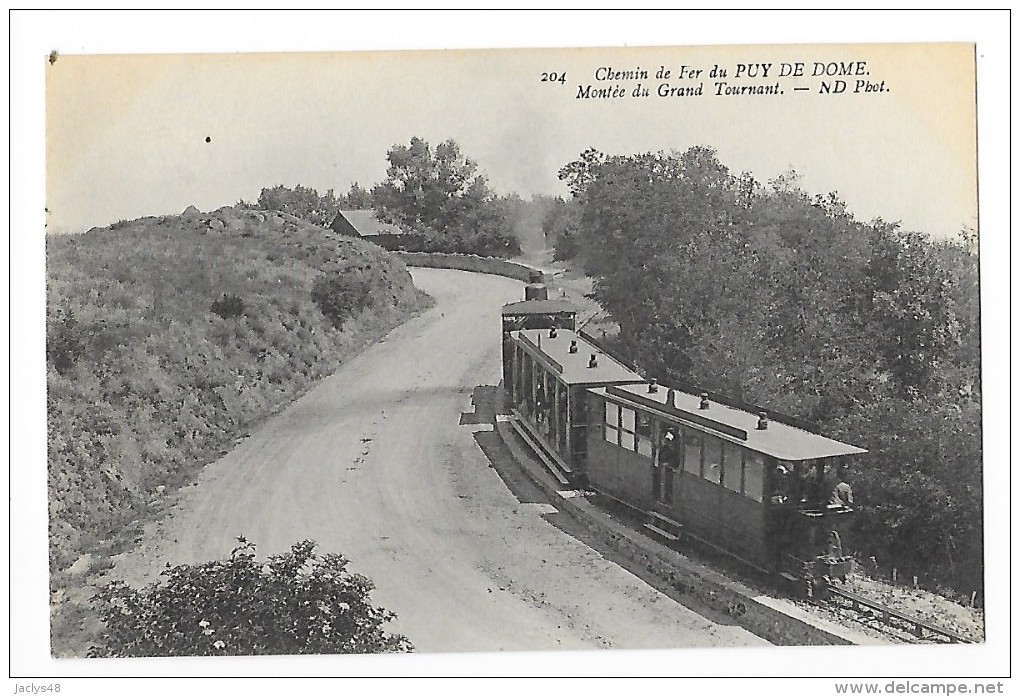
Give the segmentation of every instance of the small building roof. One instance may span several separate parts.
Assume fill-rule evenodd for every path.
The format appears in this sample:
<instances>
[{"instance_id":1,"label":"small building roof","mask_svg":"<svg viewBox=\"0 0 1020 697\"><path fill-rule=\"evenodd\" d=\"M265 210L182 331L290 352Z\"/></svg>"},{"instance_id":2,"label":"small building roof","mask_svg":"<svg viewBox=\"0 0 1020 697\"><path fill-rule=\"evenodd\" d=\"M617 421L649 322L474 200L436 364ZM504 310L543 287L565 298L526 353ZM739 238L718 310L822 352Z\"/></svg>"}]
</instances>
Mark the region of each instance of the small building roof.
<instances>
[{"instance_id":1,"label":"small building roof","mask_svg":"<svg viewBox=\"0 0 1020 697\"><path fill-rule=\"evenodd\" d=\"M512 315L554 314L565 313L571 313L576 314L577 310L574 306L567 302L560 300L553 300L546 299L542 300L527 300L510 303L503 306L502 314L505 316Z\"/></svg>"},{"instance_id":2,"label":"small building roof","mask_svg":"<svg viewBox=\"0 0 1020 697\"><path fill-rule=\"evenodd\" d=\"M357 233L363 237L384 234L403 234L403 230L395 225L379 220L373 209L359 209L355 210L340 210L337 216L342 216ZM332 227L337 230L338 221L334 220Z\"/></svg>"},{"instance_id":3,"label":"small building roof","mask_svg":"<svg viewBox=\"0 0 1020 697\"><path fill-rule=\"evenodd\" d=\"M759 414L711 401L709 409L700 409L700 395L659 387L656 392L649 392L649 384L637 384L604 387L593 390L597 394L642 408L651 408L677 421L777 459L789 461L798 461L862 453L867 450L770 419L767 428L758 430ZM666 403L671 393L673 397L672 406Z\"/></svg>"},{"instance_id":4,"label":"small building roof","mask_svg":"<svg viewBox=\"0 0 1020 697\"><path fill-rule=\"evenodd\" d=\"M643 382L641 376L620 363L573 331L566 329L558 329L555 338L550 338L550 329L525 329L511 332L511 337L523 346L528 353L538 357L539 362L558 376L561 381L568 385L595 385L611 383L621 384ZM577 341L577 352L570 353L569 348L572 341ZM593 353L596 357L596 367L589 368L589 361Z\"/></svg>"}]
</instances>

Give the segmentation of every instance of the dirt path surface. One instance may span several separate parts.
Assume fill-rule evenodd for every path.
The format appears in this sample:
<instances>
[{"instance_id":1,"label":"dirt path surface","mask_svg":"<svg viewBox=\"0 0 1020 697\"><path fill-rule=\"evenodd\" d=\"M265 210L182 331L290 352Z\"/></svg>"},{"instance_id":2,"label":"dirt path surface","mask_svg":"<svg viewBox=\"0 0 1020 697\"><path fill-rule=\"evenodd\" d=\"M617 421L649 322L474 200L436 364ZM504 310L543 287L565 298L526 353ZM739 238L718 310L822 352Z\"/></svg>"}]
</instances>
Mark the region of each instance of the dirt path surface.
<instances>
[{"instance_id":1,"label":"dirt path surface","mask_svg":"<svg viewBox=\"0 0 1020 697\"><path fill-rule=\"evenodd\" d=\"M292 543L307 538L318 541L320 552L339 551L352 560L352 568L375 581L374 602L398 614L392 629L408 635L418 651L481 651L561 648L628 648L761 645L766 642L738 627L716 624L671 600L543 519L553 508L547 503L519 501L503 483L479 444L493 427L475 410L471 399L499 381L499 306L522 297L522 284L508 279L451 270L414 269L415 284L436 298L436 307L397 330L260 427L223 458L208 466L195 486L187 488L163 520L149 526L136 550L119 558L114 574L136 584L155 579L166 563L199 562L228 555L238 534L257 542L260 556L287 550Z\"/></svg>"}]
</instances>

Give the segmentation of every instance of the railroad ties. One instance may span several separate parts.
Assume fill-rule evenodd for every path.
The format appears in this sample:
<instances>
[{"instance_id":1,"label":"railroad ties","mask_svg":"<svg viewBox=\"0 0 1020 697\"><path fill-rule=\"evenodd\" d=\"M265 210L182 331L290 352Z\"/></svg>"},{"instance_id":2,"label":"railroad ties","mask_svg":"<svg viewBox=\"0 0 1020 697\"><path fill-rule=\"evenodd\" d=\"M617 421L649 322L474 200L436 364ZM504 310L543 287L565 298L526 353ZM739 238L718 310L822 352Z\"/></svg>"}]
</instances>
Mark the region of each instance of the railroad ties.
<instances>
[{"instance_id":1,"label":"railroad ties","mask_svg":"<svg viewBox=\"0 0 1020 697\"><path fill-rule=\"evenodd\" d=\"M830 584L828 588L828 594L832 603L832 598L837 597L849 602L851 610L862 613L862 608L869 608L877 612L879 618L884 624L892 626L897 622L910 626L917 637L922 640L926 633L944 637L955 643L975 643L974 641L947 629L936 626L924 620L886 606L878 602L844 589L838 588Z\"/></svg>"}]
</instances>

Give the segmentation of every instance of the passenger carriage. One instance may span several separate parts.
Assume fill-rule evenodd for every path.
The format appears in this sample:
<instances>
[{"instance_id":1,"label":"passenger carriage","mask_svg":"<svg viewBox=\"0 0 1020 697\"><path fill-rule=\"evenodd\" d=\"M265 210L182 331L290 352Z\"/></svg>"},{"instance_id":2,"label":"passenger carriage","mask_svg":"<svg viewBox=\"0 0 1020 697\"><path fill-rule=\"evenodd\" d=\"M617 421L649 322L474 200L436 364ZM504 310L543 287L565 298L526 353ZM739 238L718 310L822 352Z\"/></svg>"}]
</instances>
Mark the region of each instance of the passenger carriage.
<instances>
[{"instance_id":1,"label":"passenger carriage","mask_svg":"<svg viewBox=\"0 0 1020 697\"><path fill-rule=\"evenodd\" d=\"M687 534L763 569L794 568L823 554L836 560L845 556L853 507L841 504L830 505L832 492L849 457L864 450L771 418L767 413L751 411L710 399L707 393L695 394L650 383L605 386L589 391L590 414L585 472L590 487L650 514L649 529L670 540Z\"/></svg>"},{"instance_id":2,"label":"passenger carriage","mask_svg":"<svg viewBox=\"0 0 1020 697\"><path fill-rule=\"evenodd\" d=\"M820 558L832 562L831 573L841 574L838 563L848 555L848 531L854 512L849 502L831 503L830 498L851 456L866 451L822 435L805 423L716 395L652 383L611 354L592 337L576 330L576 311L564 301L549 301L541 284L533 279L526 300L503 307L503 384L515 428L563 484L587 488L621 502L646 517L648 531L669 544L690 536L762 570L792 572L797 577Z\"/></svg>"}]
</instances>

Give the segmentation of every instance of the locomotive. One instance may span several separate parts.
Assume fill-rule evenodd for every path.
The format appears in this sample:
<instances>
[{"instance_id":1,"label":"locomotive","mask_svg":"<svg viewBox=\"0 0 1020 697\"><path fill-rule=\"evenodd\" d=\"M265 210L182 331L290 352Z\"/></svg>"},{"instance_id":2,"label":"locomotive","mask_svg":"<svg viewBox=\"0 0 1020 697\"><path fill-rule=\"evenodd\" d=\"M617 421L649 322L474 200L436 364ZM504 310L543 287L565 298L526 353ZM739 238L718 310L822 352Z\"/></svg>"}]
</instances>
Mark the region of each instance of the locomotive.
<instances>
[{"instance_id":1,"label":"locomotive","mask_svg":"<svg viewBox=\"0 0 1020 697\"><path fill-rule=\"evenodd\" d=\"M502 377L511 423L563 485L587 489L625 506L642 519L646 531L670 546L689 540L706 545L766 574L778 574L792 581L811 576L843 577L849 566L848 531L855 513L845 471L852 457L866 450L822 435L812 424L682 384L663 384L647 379L600 341L577 327L577 310L567 302L549 299L539 271L525 289L525 300L502 307Z\"/></svg>"}]
</instances>

